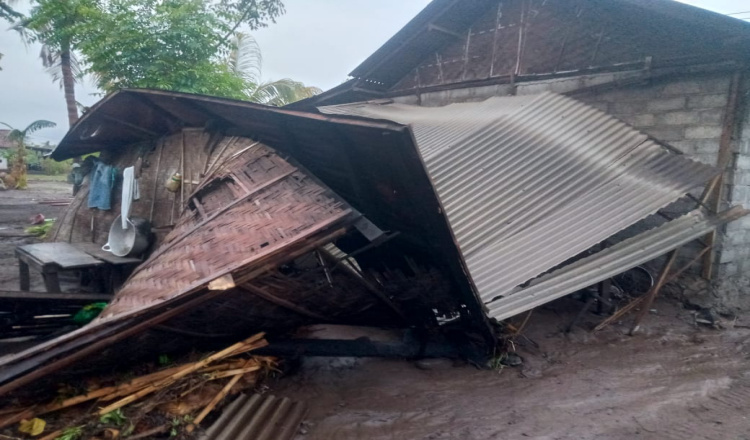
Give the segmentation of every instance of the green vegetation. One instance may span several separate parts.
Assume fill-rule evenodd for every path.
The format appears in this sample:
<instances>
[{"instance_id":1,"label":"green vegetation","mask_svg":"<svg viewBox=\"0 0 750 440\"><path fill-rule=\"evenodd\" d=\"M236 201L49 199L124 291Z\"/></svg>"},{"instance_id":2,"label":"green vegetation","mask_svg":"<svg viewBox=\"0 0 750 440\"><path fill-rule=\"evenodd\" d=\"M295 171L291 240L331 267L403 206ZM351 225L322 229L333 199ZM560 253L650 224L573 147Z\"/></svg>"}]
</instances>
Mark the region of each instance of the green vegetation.
<instances>
[{"instance_id":1,"label":"green vegetation","mask_svg":"<svg viewBox=\"0 0 750 440\"><path fill-rule=\"evenodd\" d=\"M83 434L83 426L78 426L76 427L71 427L64 430L61 435L54 440L78 440L82 438Z\"/></svg>"},{"instance_id":2,"label":"green vegetation","mask_svg":"<svg viewBox=\"0 0 750 440\"><path fill-rule=\"evenodd\" d=\"M10 5L11 1L0 0L0 21L13 22L20 19L22 15L13 9ZM2 53L0 53L0 59L2 59Z\"/></svg>"},{"instance_id":3,"label":"green vegetation","mask_svg":"<svg viewBox=\"0 0 750 440\"><path fill-rule=\"evenodd\" d=\"M40 238L45 238L54 225L55 219L45 219L42 224L32 226L25 229L25 232L29 234L34 235Z\"/></svg>"},{"instance_id":4,"label":"green vegetation","mask_svg":"<svg viewBox=\"0 0 750 440\"><path fill-rule=\"evenodd\" d=\"M45 120L38 120L33 122L22 130L16 129L5 123L0 122L3 125L7 127L11 130L8 135L8 139L17 145L15 158L11 170L11 175L15 183L15 189L25 189L27 186L27 168L25 160L27 156L26 144L28 140L28 136L32 133L45 128L56 127L55 123Z\"/></svg>"},{"instance_id":5,"label":"green vegetation","mask_svg":"<svg viewBox=\"0 0 750 440\"><path fill-rule=\"evenodd\" d=\"M42 61L64 90L70 124L74 123L78 116L75 98L75 83L86 73L91 74L102 91L109 92L123 88L154 88L248 100L273 105L282 105L314 95L321 90L289 79L262 81L260 77L261 62L260 51L253 38L237 31L243 29L255 30L266 26L285 12L281 0L32 0L33 7L29 17L19 21L15 27L27 40L43 43Z\"/></svg>"},{"instance_id":6,"label":"green vegetation","mask_svg":"<svg viewBox=\"0 0 750 440\"><path fill-rule=\"evenodd\" d=\"M71 171L73 160L71 159L64 161L59 162L49 158L42 158L39 163L43 173L48 176L62 176L63 178L67 178L67 174Z\"/></svg>"},{"instance_id":7,"label":"green vegetation","mask_svg":"<svg viewBox=\"0 0 750 440\"><path fill-rule=\"evenodd\" d=\"M28 182L67 182L67 175L63 174L53 175L38 174L34 174L28 176Z\"/></svg>"},{"instance_id":8,"label":"green vegetation","mask_svg":"<svg viewBox=\"0 0 750 440\"><path fill-rule=\"evenodd\" d=\"M108 424L116 426L120 426L124 425L127 421L127 417L122 413L122 407L105 414L100 417L100 423Z\"/></svg>"}]
</instances>

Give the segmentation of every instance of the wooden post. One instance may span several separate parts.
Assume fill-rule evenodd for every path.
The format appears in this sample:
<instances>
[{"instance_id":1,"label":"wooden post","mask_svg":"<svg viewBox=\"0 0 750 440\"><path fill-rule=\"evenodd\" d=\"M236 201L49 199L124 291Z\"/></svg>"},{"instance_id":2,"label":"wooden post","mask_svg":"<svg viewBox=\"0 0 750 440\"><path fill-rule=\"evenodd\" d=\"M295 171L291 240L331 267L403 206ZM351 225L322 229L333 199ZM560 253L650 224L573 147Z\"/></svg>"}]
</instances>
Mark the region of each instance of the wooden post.
<instances>
[{"instance_id":1,"label":"wooden post","mask_svg":"<svg viewBox=\"0 0 750 440\"><path fill-rule=\"evenodd\" d=\"M710 188L704 196L708 202L708 206L714 213L719 211L723 197L724 175L732 157L731 148L732 136L735 130L735 122L739 107L739 97L743 79L742 71L738 71L734 73L731 81L728 100L725 112L719 147L717 162L717 167L721 169L721 174L712 181L709 188ZM713 276L713 268L715 256L714 248L716 243L717 231L715 230L708 234L706 238L707 246L712 249L704 255L703 264L702 275L706 280L711 280Z\"/></svg>"},{"instance_id":2,"label":"wooden post","mask_svg":"<svg viewBox=\"0 0 750 440\"><path fill-rule=\"evenodd\" d=\"M29 265L25 262L20 259L18 260L19 266L20 290L23 291L30 291L30 276Z\"/></svg>"},{"instance_id":3,"label":"wooden post","mask_svg":"<svg viewBox=\"0 0 750 440\"><path fill-rule=\"evenodd\" d=\"M672 266L676 260L678 254L679 248L675 249L676 250L671 251L659 276L656 283L646 295L642 301L641 310L636 319L630 333L631 337L639 328L642 320L647 315L654 300L665 283Z\"/></svg>"}]
</instances>

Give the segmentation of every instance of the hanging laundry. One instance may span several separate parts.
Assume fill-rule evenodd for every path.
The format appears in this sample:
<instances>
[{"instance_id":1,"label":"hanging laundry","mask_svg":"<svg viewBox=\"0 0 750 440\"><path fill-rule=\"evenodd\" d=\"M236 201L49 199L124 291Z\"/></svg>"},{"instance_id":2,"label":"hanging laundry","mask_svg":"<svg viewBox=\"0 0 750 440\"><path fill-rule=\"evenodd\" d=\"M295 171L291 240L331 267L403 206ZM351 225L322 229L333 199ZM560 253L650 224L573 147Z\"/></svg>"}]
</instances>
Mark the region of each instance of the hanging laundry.
<instances>
[{"instance_id":1,"label":"hanging laundry","mask_svg":"<svg viewBox=\"0 0 750 440\"><path fill-rule=\"evenodd\" d=\"M132 202L140 198L139 187L138 181L135 176L135 167L131 166L124 169L123 172L122 198L121 207L121 214L122 228L126 230L129 217L129 214Z\"/></svg>"},{"instance_id":2,"label":"hanging laundry","mask_svg":"<svg viewBox=\"0 0 750 440\"><path fill-rule=\"evenodd\" d=\"M107 210L111 209L111 205L112 191L114 184L116 173L116 168L106 164L99 160L95 160L93 170L90 179L90 187L88 203L88 208L97 208L101 210Z\"/></svg>"}]
</instances>

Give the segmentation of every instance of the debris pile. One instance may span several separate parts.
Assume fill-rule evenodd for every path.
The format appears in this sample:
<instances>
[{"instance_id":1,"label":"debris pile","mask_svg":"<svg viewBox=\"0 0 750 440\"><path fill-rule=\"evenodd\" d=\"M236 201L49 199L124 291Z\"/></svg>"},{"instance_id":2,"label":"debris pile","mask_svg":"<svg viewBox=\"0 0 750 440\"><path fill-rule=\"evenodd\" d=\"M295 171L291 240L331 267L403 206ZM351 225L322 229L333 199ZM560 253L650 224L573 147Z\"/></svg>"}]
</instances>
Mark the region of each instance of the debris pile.
<instances>
[{"instance_id":1,"label":"debris pile","mask_svg":"<svg viewBox=\"0 0 750 440\"><path fill-rule=\"evenodd\" d=\"M226 397L257 386L260 379L272 371L276 371L276 360L270 357L247 355L251 351L267 346L264 333L260 333L200 359L165 368L158 369L133 377L126 378L121 375L112 379L90 379L83 393L68 384L60 387L57 397L47 402L34 401L28 397L18 397L4 409L0 424L11 435L20 432L50 440L63 438L69 440L88 438L150 438L160 433L174 437L191 438L208 416L223 403Z\"/></svg>"}]
</instances>

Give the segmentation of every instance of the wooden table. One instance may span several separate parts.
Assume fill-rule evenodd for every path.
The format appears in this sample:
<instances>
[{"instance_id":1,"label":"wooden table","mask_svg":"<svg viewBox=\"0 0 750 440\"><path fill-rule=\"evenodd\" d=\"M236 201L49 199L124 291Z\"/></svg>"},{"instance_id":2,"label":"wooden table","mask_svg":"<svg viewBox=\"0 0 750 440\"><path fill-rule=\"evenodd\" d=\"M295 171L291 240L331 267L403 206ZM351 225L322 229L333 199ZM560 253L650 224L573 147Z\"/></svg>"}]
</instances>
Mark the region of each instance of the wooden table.
<instances>
[{"instance_id":1,"label":"wooden table","mask_svg":"<svg viewBox=\"0 0 750 440\"><path fill-rule=\"evenodd\" d=\"M124 282L127 274L126 269L132 268L143 262L140 258L128 257L119 257L109 252L102 250L100 246L94 243L86 242L70 244L74 247L105 263L101 268L103 272L103 277L107 285L103 286L106 292L111 293Z\"/></svg>"},{"instance_id":2,"label":"wooden table","mask_svg":"<svg viewBox=\"0 0 750 440\"><path fill-rule=\"evenodd\" d=\"M139 264L141 260L134 258L123 258L104 251L98 245L91 243L40 243L17 247L15 252L19 262L20 287L21 291L28 291L30 287L30 267L42 274L47 292L60 292L58 272L62 271L73 270L102 269L109 273L104 277L110 280L108 290L112 290L122 274L122 267Z\"/></svg>"}]
</instances>

